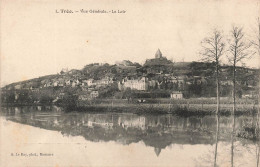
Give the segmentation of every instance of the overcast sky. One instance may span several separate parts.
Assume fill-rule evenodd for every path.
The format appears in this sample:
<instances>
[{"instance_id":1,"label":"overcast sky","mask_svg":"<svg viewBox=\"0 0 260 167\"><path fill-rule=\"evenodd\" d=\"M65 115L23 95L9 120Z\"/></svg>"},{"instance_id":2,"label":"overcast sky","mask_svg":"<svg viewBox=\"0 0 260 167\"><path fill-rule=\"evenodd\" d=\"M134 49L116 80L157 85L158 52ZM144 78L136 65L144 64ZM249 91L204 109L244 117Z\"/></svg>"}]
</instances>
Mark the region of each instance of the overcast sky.
<instances>
[{"instance_id":1,"label":"overcast sky","mask_svg":"<svg viewBox=\"0 0 260 167\"><path fill-rule=\"evenodd\" d=\"M2 0L1 9L1 85L33 78L49 74L54 74L60 72L62 68L68 67L70 69L74 68L81 69L87 64L95 62L106 63L114 63L121 60L129 60L134 62L143 63L146 59L153 58L156 51L159 47L164 56L175 61L194 61L199 60L200 41L210 33L212 29L216 27L223 30L227 36L233 24L234 25L243 26L245 31L250 34L256 25L256 18L260 16L259 3L255 0L249 1L209 1L197 0L183 1L179 0L173 1L155 0L121 1L115 0L101 1L59 0L55 3L51 0L34 1L30 0ZM57 14L55 9L88 10L92 9L99 10L126 10L125 14L83 14L79 13L67 14ZM258 59L254 58L246 62L248 66L255 67L258 65Z\"/></svg>"}]
</instances>

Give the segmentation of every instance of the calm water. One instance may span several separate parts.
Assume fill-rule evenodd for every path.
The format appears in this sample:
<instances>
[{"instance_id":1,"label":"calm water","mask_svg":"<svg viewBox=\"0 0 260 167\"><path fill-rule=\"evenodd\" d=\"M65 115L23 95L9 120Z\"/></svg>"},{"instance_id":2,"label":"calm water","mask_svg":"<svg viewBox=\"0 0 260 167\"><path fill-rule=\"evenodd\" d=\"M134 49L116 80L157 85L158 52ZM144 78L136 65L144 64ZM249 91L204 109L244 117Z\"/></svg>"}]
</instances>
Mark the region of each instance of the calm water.
<instances>
[{"instance_id":1,"label":"calm water","mask_svg":"<svg viewBox=\"0 0 260 167\"><path fill-rule=\"evenodd\" d=\"M217 132L217 117L213 116L197 117L180 117L169 115L138 115L127 113L79 113L75 112L67 113L63 112L62 109L54 106L46 106L44 107L13 107L1 109L1 118L5 120L6 128L10 130L13 125L8 123L20 124L21 138L25 135L21 132L28 133L22 127L30 127L30 134L26 136L27 140L22 143L25 150L29 147L34 150L36 146L41 145L41 149L46 147L49 152L51 149L54 154L49 165L53 165L52 162L58 163L58 158L65 164L70 163L79 165L104 166L126 166L126 164L132 166L213 166L214 162L219 166L231 166L231 158L234 157L233 166L257 166L258 152L259 146L252 141L235 137L233 140L233 155L231 150L232 140L231 135L233 128L232 117L219 117L219 128ZM235 127L234 131L236 132L244 126L250 124L254 124L256 119L251 116L235 117ZM34 136L48 136L46 140L40 139ZM38 159L30 159L30 161L37 163ZM27 159L20 160L26 164ZM67 158L69 152L74 152ZM75 157L79 158L76 161Z\"/></svg>"}]
</instances>

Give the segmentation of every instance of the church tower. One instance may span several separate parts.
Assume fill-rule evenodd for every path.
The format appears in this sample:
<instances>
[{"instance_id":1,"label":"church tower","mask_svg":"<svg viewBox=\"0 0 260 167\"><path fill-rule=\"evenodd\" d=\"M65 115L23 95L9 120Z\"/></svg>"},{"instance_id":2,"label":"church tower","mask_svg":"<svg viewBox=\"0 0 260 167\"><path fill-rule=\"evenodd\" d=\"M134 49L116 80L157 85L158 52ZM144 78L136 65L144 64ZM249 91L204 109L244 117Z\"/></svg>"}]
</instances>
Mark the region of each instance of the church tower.
<instances>
[{"instance_id":1,"label":"church tower","mask_svg":"<svg viewBox=\"0 0 260 167\"><path fill-rule=\"evenodd\" d=\"M155 55L156 60L158 58L162 58L162 54L160 50L161 49L158 49Z\"/></svg>"}]
</instances>

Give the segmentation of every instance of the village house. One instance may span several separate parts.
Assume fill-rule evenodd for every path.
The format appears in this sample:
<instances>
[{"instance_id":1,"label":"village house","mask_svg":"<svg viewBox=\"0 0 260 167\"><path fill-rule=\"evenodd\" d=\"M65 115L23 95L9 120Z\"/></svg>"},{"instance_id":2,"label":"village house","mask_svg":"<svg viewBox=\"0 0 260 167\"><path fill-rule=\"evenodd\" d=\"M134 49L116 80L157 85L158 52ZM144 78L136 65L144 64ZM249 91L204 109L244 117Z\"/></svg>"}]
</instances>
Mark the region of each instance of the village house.
<instances>
[{"instance_id":1,"label":"village house","mask_svg":"<svg viewBox=\"0 0 260 167\"><path fill-rule=\"evenodd\" d=\"M171 99L183 99L183 93L179 91L173 91L171 94Z\"/></svg>"},{"instance_id":2,"label":"village house","mask_svg":"<svg viewBox=\"0 0 260 167\"><path fill-rule=\"evenodd\" d=\"M138 90L148 90L148 84L147 79L146 77L142 77L141 79L134 80L130 80L126 78L124 79L123 80L123 81L118 83L118 86L119 90L123 90L124 89L129 88L133 90L133 89Z\"/></svg>"},{"instance_id":3,"label":"village house","mask_svg":"<svg viewBox=\"0 0 260 167\"><path fill-rule=\"evenodd\" d=\"M51 87L52 86L52 82L48 81L48 82L44 84L44 87Z\"/></svg>"},{"instance_id":4,"label":"village house","mask_svg":"<svg viewBox=\"0 0 260 167\"><path fill-rule=\"evenodd\" d=\"M114 82L113 81L111 78L104 78L100 80L98 80L96 81L96 85L107 85Z\"/></svg>"},{"instance_id":5,"label":"village house","mask_svg":"<svg viewBox=\"0 0 260 167\"><path fill-rule=\"evenodd\" d=\"M59 82L58 85L60 87L64 87L64 83L63 82Z\"/></svg>"},{"instance_id":6,"label":"village house","mask_svg":"<svg viewBox=\"0 0 260 167\"><path fill-rule=\"evenodd\" d=\"M89 95L79 95L78 98L78 100L80 100L84 101L89 99Z\"/></svg>"},{"instance_id":7,"label":"village house","mask_svg":"<svg viewBox=\"0 0 260 167\"><path fill-rule=\"evenodd\" d=\"M97 84L94 83L94 79L90 79L86 80L86 82L88 86L93 86Z\"/></svg>"},{"instance_id":8,"label":"village house","mask_svg":"<svg viewBox=\"0 0 260 167\"><path fill-rule=\"evenodd\" d=\"M148 81L149 88L155 88L156 86L157 84L158 86L158 81L154 80L149 80L151 81Z\"/></svg>"},{"instance_id":9,"label":"village house","mask_svg":"<svg viewBox=\"0 0 260 167\"><path fill-rule=\"evenodd\" d=\"M170 77L169 82L174 83L172 84L177 84L178 86L178 88L183 89L184 89L184 86L186 81L184 80L186 80L186 76L172 76L174 77Z\"/></svg>"},{"instance_id":10,"label":"village house","mask_svg":"<svg viewBox=\"0 0 260 167\"><path fill-rule=\"evenodd\" d=\"M15 101L17 101L19 97L19 93L15 92Z\"/></svg>"},{"instance_id":11,"label":"village house","mask_svg":"<svg viewBox=\"0 0 260 167\"><path fill-rule=\"evenodd\" d=\"M99 80L89 79L84 81L84 85L86 83L89 87L94 86L98 86L98 87L107 85L113 83L113 82L112 78L106 77L108 78L104 78Z\"/></svg>"},{"instance_id":12,"label":"village house","mask_svg":"<svg viewBox=\"0 0 260 167\"><path fill-rule=\"evenodd\" d=\"M82 101L86 100L90 100L98 97L99 96L99 92L95 90L91 91L85 91L81 92L79 96L78 97L79 100L84 100Z\"/></svg>"},{"instance_id":13,"label":"village house","mask_svg":"<svg viewBox=\"0 0 260 167\"><path fill-rule=\"evenodd\" d=\"M66 86L70 86L72 84L72 80L68 80L65 82Z\"/></svg>"},{"instance_id":14,"label":"village house","mask_svg":"<svg viewBox=\"0 0 260 167\"><path fill-rule=\"evenodd\" d=\"M72 87L76 87L76 86L80 85L80 81L77 79L78 80L73 80L72 83Z\"/></svg>"},{"instance_id":15,"label":"village house","mask_svg":"<svg viewBox=\"0 0 260 167\"><path fill-rule=\"evenodd\" d=\"M15 89L21 89L22 87L22 85L18 84L19 85L15 85L14 88Z\"/></svg>"},{"instance_id":16,"label":"village house","mask_svg":"<svg viewBox=\"0 0 260 167\"><path fill-rule=\"evenodd\" d=\"M31 86L30 89L32 92L39 92L40 90L41 89Z\"/></svg>"},{"instance_id":17,"label":"village house","mask_svg":"<svg viewBox=\"0 0 260 167\"><path fill-rule=\"evenodd\" d=\"M97 98L99 96L99 92L97 91L93 91L90 93L90 97L93 98Z\"/></svg>"},{"instance_id":18,"label":"village house","mask_svg":"<svg viewBox=\"0 0 260 167\"><path fill-rule=\"evenodd\" d=\"M61 78L53 80L53 87L63 87L64 85L64 80Z\"/></svg>"},{"instance_id":19,"label":"village house","mask_svg":"<svg viewBox=\"0 0 260 167\"><path fill-rule=\"evenodd\" d=\"M87 87L88 86L87 81L89 80L82 80L81 85L83 87Z\"/></svg>"},{"instance_id":20,"label":"village house","mask_svg":"<svg viewBox=\"0 0 260 167\"><path fill-rule=\"evenodd\" d=\"M55 81L53 84L54 87L57 87L59 83L58 81Z\"/></svg>"}]
</instances>

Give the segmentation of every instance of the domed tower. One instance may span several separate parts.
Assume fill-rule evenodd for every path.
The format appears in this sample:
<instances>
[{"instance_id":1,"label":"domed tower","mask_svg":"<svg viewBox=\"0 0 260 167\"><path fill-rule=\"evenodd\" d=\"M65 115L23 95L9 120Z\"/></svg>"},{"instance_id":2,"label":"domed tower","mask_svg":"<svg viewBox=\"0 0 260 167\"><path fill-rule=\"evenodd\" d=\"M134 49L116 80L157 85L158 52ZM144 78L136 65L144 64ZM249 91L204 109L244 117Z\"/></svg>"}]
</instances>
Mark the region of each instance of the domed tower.
<instances>
[{"instance_id":1,"label":"domed tower","mask_svg":"<svg viewBox=\"0 0 260 167\"><path fill-rule=\"evenodd\" d=\"M161 49L158 49L155 55L156 60L158 58L162 58L162 54L160 50Z\"/></svg>"}]
</instances>

